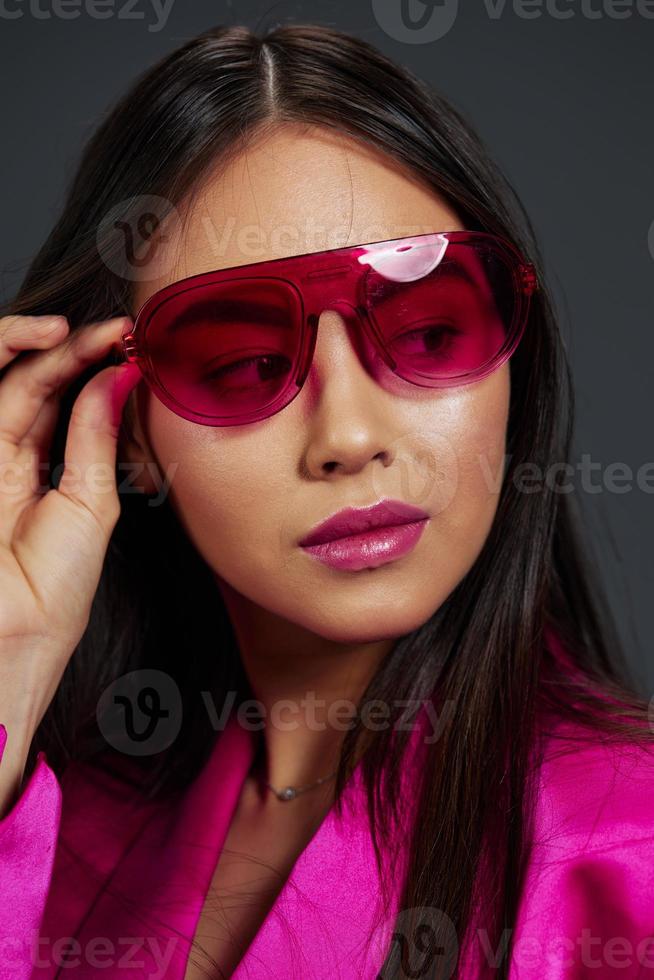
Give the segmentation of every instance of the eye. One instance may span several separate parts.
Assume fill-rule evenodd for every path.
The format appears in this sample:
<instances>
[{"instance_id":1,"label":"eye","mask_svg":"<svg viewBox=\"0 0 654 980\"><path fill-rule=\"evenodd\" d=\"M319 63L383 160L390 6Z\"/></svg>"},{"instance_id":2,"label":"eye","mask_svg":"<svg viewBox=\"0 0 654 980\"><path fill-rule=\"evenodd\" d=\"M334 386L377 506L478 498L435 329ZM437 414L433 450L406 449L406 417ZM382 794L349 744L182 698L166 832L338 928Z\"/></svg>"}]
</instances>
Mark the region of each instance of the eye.
<instances>
[{"instance_id":1,"label":"eye","mask_svg":"<svg viewBox=\"0 0 654 980\"><path fill-rule=\"evenodd\" d=\"M276 379L291 369L290 361L283 356L266 354L253 356L219 365L206 374L202 380L223 382L228 386L236 386L251 387Z\"/></svg>"},{"instance_id":2,"label":"eye","mask_svg":"<svg viewBox=\"0 0 654 980\"><path fill-rule=\"evenodd\" d=\"M436 357L446 360L452 358L456 337L462 334L461 330L449 324L441 324L430 322L418 327L398 334L391 340L391 346L394 352L406 356L419 356Z\"/></svg>"}]
</instances>

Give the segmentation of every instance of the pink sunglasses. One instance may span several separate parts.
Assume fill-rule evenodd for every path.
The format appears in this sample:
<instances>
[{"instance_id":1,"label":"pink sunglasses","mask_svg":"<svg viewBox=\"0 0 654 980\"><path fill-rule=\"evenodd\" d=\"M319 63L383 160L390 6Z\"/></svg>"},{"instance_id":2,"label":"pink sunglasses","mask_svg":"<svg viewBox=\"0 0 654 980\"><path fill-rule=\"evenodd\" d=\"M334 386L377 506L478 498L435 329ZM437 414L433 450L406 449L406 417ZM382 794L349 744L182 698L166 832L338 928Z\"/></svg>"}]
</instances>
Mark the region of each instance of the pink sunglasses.
<instances>
[{"instance_id":1,"label":"pink sunglasses","mask_svg":"<svg viewBox=\"0 0 654 980\"><path fill-rule=\"evenodd\" d=\"M378 355L391 371L411 384L434 389L477 382L502 365L514 353L526 325L531 294L538 288L536 272L507 240L485 232L456 231L433 233L300 254L198 274L170 284L151 295L139 310L132 329L120 338L126 360L137 363L147 385L166 407L186 420L209 426L231 426L265 420L286 407L302 389L312 361L320 313L329 308L358 323L357 337L363 357Z\"/></svg>"}]
</instances>

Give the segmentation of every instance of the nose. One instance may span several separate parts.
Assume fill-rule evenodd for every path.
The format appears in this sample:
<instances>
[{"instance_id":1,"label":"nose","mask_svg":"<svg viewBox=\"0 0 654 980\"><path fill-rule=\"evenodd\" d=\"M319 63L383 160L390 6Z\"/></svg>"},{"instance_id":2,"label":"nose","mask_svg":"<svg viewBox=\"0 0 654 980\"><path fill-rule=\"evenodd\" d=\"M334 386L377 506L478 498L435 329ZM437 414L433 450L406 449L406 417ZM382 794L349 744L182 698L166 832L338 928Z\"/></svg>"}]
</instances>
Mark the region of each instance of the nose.
<instances>
[{"instance_id":1,"label":"nose","mask_svg":"<svg viewBox=\"0 0 654 980\"><path fill-rule=\"evenodd\" d=\"M392 438L391 397L374 378L375 356L363 335L355 312L327 309L320 314L313 359L303 390L308 417L308 441L305 460L308 473L317 479L330 474L356 474L368 465L388 467L393 459Z\"/></svg>"}]
</instances>

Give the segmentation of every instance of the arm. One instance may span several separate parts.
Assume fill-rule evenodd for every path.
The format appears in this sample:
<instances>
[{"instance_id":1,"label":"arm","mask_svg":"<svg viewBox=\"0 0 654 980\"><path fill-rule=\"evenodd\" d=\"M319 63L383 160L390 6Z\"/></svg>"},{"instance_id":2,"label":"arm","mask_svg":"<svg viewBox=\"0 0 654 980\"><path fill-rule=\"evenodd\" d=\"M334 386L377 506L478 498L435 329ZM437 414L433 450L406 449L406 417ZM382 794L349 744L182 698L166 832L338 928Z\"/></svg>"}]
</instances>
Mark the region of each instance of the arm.
<instances>
[{"instance_id":1,"label":"arm","mask_svg":"<svg viewBox=\"0 0 654 980\"><path fill-rule=\"evenodd\" d=\"M100 462L114 470L122 407L141 374L135 365L112 366L96 372L77 396L67 421L64 469L57 486L42 492L39 468L50 452L51 426L40 427L35 443L35 424L44 405L56 406L70 383L92 362L106 356L131 319L124 317L75 326L73 332L65 315L8 315L0 318L0 468L10 467L13 479L2 487L0 513L0 722L0 778L0 980L26 980L32 972L35 932L41 925L50 887L61 814L61 787L41 752L33 772L25 784L25 764L33 736L55 694L66 667L87 627L109 540L121 510L115 480L110 487L85 478Z\"/></svg>"}]
</instances>

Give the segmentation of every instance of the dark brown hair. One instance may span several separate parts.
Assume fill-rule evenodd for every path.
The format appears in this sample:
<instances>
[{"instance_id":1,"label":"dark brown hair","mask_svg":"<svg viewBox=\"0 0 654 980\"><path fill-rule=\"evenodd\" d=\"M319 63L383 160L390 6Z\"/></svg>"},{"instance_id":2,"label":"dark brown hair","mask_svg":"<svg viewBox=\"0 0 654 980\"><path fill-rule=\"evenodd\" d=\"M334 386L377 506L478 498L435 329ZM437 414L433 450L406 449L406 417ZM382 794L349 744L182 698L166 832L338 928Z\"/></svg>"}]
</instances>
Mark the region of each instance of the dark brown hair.
<instances>
[{"instance_id":1,"label":"dark brown hair","mask_svg":"<svg viewBox=\"0 0 654 980\"><path fill-rule=\"evenodd\" d=\"M569 457L573 412L571 377L531 224L513 190L467 122L446 99L364 41L327 27L289 24L260 37L244 27L214 27L190 41L142 75L89 139L58 221L30 267L8 313L64 313L72 326L129 312L131 280L98 252L97 231L106 215L128 200L154 194L177 206L211 168L240 151L267 126L290 122L323 126L374 146L421 178L455 208L468 228L498 233L514 243L537 270L542 287L534 299L524 338L511 361L511 402L507 436L508 465L493 526L474 566L432 617L412 634L398 639L366 691L363 701L454 703L456 709L427 754L416 796L415 822L409 842L410 863L401 908L440 910L463 938L474 921L485 924L495 949L503 929L513 929L529 844L533 760L543 719L571 717L590 732L633 738L643 731L647 707L631 692L616 631L582 543L575 494L556 493L548 484L538 493L520 493L512 476L525 461L546 468ZM143 790L151 797L172 798L197 774L211 751L216 734L206 713L197 710L199 690L211 691L218 707L230 690L250 697L232 628L211 574L183 532L167 500L153 509L140 494L126 493L88 625L35 738L31 755L42 749L57 772L73 760L99 758L105 745L96 725L96 706L108 684L132 669L154 667L169 673L181 690L184 721L178 739L143 768ZM392 788L400 773L407 732L372 732L360 723L346 734L336 786L337 800L357 758L361 759L376 846L390 848L397 806ZM78 391L102 362L85 372L65 393L51 457L52 473L62 461L68 415ZM435 928L425 949L423 976L436 976L436 950L442 937ZM403 940L396 936L383 976L396 975ZM549 630L560 638L570 661L565 670L548 640ZM493 975L507 976L508 956Z\"/></svg>"}]
</instances>

